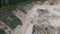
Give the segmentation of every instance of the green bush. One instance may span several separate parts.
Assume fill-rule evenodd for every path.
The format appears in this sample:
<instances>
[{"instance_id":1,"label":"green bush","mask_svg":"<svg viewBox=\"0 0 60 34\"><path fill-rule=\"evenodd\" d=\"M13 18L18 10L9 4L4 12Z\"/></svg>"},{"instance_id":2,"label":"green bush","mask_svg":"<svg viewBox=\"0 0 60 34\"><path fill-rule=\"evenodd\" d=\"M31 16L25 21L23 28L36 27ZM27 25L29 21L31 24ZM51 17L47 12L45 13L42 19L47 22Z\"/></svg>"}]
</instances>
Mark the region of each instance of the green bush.
<instances>
[{"instance_id":1,"label":"green bush","mask_svg":"<svg viewBox=\"0 0 60 34\"><path fill-rule=\"evenodd\" d=\"M0 13L0 20L2 21L7 25L13 29L17 27L16 26L20 24L21 26L22 24L21 20L16 17L16 16L11 13L7 13L6 15ZM11 20L7 17L9 17L13 20Z\"/></svg>"},{"instance_id":2,"label":"green bush","mask_svg":"<svg viewBox=\"0 0 60 34\"><path fill-rule=\"evenodd\" d=\"M2 29L0 29L0 34L6 34L4 30Z\"/></svg>"}]
</instances>

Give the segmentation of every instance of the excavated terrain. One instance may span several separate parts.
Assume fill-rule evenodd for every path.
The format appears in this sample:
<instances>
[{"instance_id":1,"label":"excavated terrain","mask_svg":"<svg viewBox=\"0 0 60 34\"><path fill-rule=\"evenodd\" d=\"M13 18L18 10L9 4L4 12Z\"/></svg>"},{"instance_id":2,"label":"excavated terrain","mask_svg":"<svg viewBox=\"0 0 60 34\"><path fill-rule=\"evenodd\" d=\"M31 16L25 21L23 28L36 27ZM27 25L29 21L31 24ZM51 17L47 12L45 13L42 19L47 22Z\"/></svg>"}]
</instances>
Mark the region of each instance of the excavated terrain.
<instances>
[{"instance_id":1,"label":"excavated terrain","mask_svg":"<svg viewBox=\"0 0 60 34\"><path fill-rule=\"evenodd\" d=\"M51 0L47 1L46 0L43 4L39 1L31 3L32 4L28 4L25 6L20 8L20 7L15 10L12 12L13 14L14 15L19 19L22 21L22 25L18 24L20 25L16 25L18 26L14 29L13 30L9 27L9 28L7 26L8 30L10 28L10 29L9 32L10 30L10 34L60 34L60 5L59 0L54 1L54 2ZM27 13L22 12L25 11ZM11 19L10 17L9 19ZM7 34L9 34L8 32ZM53 4L52 5L52 3L53 3ZM4 27L3 26L3 28L4 28Z\"/></svg>"}]
</instances>

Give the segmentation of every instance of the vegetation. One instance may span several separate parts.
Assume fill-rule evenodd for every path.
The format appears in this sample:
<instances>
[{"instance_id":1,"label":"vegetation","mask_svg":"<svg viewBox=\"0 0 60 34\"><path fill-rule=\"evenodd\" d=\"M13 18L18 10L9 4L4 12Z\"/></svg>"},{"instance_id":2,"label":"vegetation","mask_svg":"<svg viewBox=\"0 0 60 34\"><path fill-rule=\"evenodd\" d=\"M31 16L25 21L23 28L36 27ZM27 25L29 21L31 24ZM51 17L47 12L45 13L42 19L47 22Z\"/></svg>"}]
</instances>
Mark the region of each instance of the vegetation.
<instances>
[{"instance_id":1,"label":"vegetation","mask_svg":"<svg viewBox=\"0 0 60 34\"><path fill-rule=\"evenodd\" d=\"M33 30L32 34L35 33L35 32L40 30L39 26L36 27L36 25L33 26Z\"/></svg>"},{"instance_id":2,"label":"vegetation","mask_svg":"<svg viewBox=\"0 0 60 34\"><path fill-rule=\"evenodd\" d=\"M0 10L6 9L9 10L15 10L16 8L16 6L15 5L11 5L9 6L5 6L0 8Z\"/></svg>"},{"instance_id":3,"label":"vegetation","mask_svg":"<svg viewBox=\"0 0 60 34\"><path fill-rule=\"evenodd\" d=\"M22 23L20 19L19 19L10 12L8 11L9 12L4 11L6 12L0 12L0 20L4 22L6 24L13 29L18 25L20 25L18 24L22 25Z\"/></svg>"},{"instance_id":4,"label":"vegetation","mask_svg":"<svg viewBox=\"0 0 60 34\"><path fill-rule=\"evenodd\" d=\"M6 34L4 30L2 29L0 29L0 34Z\"/></svg>"},{"instance_id":5,"label":"vegetation","mask_svg":"<svg viewBox=\"0 0 60 34\"><path fill-rule=\"evenodd\" d=\"M2 3L2 8L1 6L0 10L3 9L13 10L16 9L16 5L25 6L26 4L30 4L32 2L38 1L42 1L43 4L46 0L14 0L16 1L12 0L8 0L10 1L7 0L8 1L4 1L7 2L7 3L4 4L6 5L3 5L3 0ZM9 4L7 4L8 2L9 2Z\"/></svg>"}]
</instances>

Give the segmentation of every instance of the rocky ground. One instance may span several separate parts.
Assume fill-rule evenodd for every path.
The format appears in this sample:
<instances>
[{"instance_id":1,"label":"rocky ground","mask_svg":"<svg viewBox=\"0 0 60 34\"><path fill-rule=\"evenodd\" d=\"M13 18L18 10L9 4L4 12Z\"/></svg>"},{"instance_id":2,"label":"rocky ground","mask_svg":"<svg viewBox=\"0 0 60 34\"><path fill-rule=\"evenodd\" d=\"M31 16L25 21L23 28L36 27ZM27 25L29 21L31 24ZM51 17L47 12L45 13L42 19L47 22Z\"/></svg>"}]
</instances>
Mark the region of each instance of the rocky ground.
<instances>
[{"instance_id":1,"label":"rocky ground","mask_svg":"<svg viewBox=\"0 0 60 34\"><path fill-rule=\"evenodd\" d=\"M47 1L44 4L40 4L40 3L39 4L38 3L33 5L33 6L31 6L32 8L30 8L30 10L27 9L28 11L27 14L26 13L24 19L23 19L22 34L32 34L33 30L34 27L33 26L35 26L35 27L38 26L37 29L34 29L37 30L37 31L34 32L33 34L59 34L59 27L60 27L60 25L59 25L60 23L59 23L60 20L59 19L60 19L59 15L60 16L60 14L59 14L59 7L60 5L59 4L56 5L55 3L54 5L50 5L50 3ZM38 29L39 27L40 29ZM47 30L45 30L46 28ZM56 11L56 10L58 10ZM30 6L29 7L30 7ZM38 29L38 30L37 29ZM57 30L58 29L58 30Z\"/></svg>"}]
</instances>

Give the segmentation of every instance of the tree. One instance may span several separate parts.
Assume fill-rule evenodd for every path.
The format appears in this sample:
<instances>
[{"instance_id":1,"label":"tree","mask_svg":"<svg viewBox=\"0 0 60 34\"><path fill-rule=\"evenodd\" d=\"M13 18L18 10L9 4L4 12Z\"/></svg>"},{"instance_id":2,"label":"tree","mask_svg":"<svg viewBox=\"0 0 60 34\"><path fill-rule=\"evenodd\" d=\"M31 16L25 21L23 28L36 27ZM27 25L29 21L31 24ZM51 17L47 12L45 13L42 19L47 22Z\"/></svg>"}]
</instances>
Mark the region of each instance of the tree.
<instances>
[{"instance_id":1,"label":"tree","mask_svg":"<svg viewBox=\"0 0 60 34\"><path fill-rule=\"evenodd\" d=\"M9 5L9 1L8 0L4 0L5 6L8 6Z\"/></svg>"},{"instance_id":2,"label":"tree","mask_svg":"<svg viewBox=\"0 0 60 34\"><path fill-rule=\"evenodd\" d=\"M3 7L4 7L3 0L1 0L2 6Z\"/></svg>"}]
</instances>

